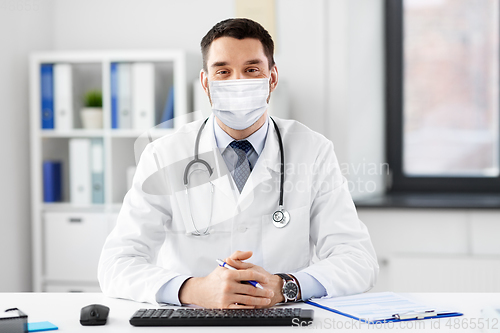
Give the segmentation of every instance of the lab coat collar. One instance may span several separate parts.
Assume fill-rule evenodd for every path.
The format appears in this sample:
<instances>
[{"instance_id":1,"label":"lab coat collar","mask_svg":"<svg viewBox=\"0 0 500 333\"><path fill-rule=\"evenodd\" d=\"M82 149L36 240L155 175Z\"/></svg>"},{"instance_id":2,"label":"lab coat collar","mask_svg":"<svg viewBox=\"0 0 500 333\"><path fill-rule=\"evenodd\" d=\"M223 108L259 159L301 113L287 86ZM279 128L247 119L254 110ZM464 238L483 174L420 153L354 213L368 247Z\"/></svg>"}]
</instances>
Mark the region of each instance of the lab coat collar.
<instances>
[{"instance_id":1,"label":"lab coat collar","mask_svg":"<svg viewBox=\"0 0 500 333\"><path fill-rule=\"evenodd\" d=\"M278 136L274 124L269 118L268 120L268 128L267 135L264 146L262 151L259 155L259 159L255 167L259 166L259 163L262 163L263 167L270 169L276 172L280 172L280 152L279 147ZM282 138L284 133L281 133Z\"/></svg>"},{"instance_id":2,"label":"lab coat collar","mask_svg":"<svg viewBox=\"0 0 500 333\"><path fill-rule=\"evenodd\" d=\"M268 132L264 148L244 187L238 200L239 203L250 200L253 198L254 189L260 184L272 178L273 174L280 173L280 154L277 134L273 124L269 123Z\"/></svg>"},{"instance_id":3,"label":"lab coat collar","mask_svg":"<svg viewBox=\"0 0 500 333\"><path fill-rule=\"evenodd\" d=\"M215 165L210 165L214 170L211 179L214 186L232 200L236 201L238 191L235 184L222 156L221 151L217 146L214 131L215 121L214 116L212 113L208 119L200 138L199 149L200 153L212 151L214 155Z\"/></svg>"}]
</instances>

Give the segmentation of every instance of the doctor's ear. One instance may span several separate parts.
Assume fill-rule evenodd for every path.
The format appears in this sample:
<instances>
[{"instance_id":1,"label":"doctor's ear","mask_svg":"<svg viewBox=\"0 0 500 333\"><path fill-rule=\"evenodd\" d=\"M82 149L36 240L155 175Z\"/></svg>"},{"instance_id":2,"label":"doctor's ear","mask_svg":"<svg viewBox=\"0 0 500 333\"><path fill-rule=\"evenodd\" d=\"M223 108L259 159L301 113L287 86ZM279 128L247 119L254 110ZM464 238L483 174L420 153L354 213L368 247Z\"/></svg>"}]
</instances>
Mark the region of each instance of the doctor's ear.
<instances>
[{"instance_id":1,"label":"doctor's ear","mask_svg":"<svg viewBox=\"0 0 500 333\"><path fill-rule=\"evenodd\" d=\"M205 92L206 95L209 96L208 85L208 76L206 72L202 69L200 72L200 83Z\"/></svg>"},{"instance_id":2,"label":"doctor's ear","mask_svg":"<svg viewBox=\"0 0 500 333\"><path fill-rule=\"evenodd\" d=\"M273 92L276 88L278 84L278 70L276 65L274 65L270 72L270 79L269 83L270 87L270 92Z\"/></svg>"}]
</instances>

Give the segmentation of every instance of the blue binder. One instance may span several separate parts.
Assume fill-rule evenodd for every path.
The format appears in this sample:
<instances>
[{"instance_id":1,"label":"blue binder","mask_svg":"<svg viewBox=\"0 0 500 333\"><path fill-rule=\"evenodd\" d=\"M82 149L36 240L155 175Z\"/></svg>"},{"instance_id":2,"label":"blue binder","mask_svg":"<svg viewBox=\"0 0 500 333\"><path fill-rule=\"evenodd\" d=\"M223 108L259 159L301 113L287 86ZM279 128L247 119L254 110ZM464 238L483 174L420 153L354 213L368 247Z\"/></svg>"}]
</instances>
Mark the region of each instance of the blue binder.
<instances>
[{"instance_id":1,"label":"blue binder","mask_svg":"<svg viewBox=\"0 0 500 333\"><path fill-rule=\"evenodd\" d=\"M54 88L53 65L51 64L42 64L40 68L41 88L41 125L42 129L54 129Z\"/></svg>"},{"instance_id":2,"label":"blue binder","mask_svg":"<svg viewBox=\"0 0 500 333\"><path fill-rule=\"evenodd\" d=\"M119 114L118 107L118 63L111 63L110 82L111 80L111 126L114 130L119 128L118 118Z\"/></svg>"},{"instance_id":3,"label":"blue binder","mask_svg":"<svg viewBox=\"0 0 500 333\"><path fill-rule=\"evenodd\" d=\"M160 123L160 128L173 128L174 108L174 87L172 86L169 91L169 93L166 101L164 110Z\"/></svg>"},{"instance_id":4,"label":"blue binder","mask_svg":"<svg viewBox=\"0 0 500 333\"><path fill-rule=\"evenodd\" d=\"M62 201L62 163L58 161L43 161L43 192L44 202L57 202Z\"/></svg>"}]
</instances>

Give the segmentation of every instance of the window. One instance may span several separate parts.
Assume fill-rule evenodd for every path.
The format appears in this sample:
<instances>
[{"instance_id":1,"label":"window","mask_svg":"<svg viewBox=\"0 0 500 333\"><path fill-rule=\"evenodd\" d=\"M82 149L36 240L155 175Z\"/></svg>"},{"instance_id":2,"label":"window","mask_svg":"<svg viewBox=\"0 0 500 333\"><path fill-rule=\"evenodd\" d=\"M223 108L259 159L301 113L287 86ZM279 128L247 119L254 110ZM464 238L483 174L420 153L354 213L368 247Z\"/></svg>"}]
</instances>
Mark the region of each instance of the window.
<instances>
[{"instance_id":1,"label":"window","mask_svg":"<svg viewBox=\"0 0 500 333\"><path fill-rule=\"evenodd\" d=\"M387 156L392 174L392 191L489 192L500 192L500 168L499 164L500 144L499 136L500 58L499 45L500 17L500 0L386 0L386 60L387 82Z\"/></svg>"}]
</instances>

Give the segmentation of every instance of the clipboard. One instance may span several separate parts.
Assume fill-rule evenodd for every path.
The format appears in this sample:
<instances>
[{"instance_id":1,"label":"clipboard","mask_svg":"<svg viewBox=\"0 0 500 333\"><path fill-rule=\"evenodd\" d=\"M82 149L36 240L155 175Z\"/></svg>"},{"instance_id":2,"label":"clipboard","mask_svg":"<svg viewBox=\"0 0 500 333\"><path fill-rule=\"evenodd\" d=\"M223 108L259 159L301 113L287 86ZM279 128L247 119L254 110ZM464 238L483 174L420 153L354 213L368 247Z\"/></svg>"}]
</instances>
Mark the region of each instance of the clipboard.
<instances>
[{"instance_id":1,"label":"clipboard","mask_svg":"<svg viewBox=\"0 0 500 333\"><path fill-rule=\"evenodd\" d=\"M382 322L391 322L417 320L462 316L463 313L432 307L415 301L392 292L383 292L381 293L367 293L358 295L330 298L324 298L314 299L304 302L306 303L362 322L368 324L374 324Z\"/></svg>"}]
</instances>

